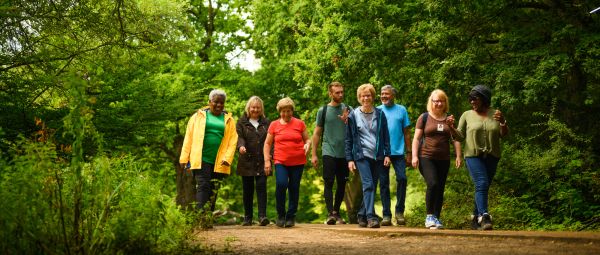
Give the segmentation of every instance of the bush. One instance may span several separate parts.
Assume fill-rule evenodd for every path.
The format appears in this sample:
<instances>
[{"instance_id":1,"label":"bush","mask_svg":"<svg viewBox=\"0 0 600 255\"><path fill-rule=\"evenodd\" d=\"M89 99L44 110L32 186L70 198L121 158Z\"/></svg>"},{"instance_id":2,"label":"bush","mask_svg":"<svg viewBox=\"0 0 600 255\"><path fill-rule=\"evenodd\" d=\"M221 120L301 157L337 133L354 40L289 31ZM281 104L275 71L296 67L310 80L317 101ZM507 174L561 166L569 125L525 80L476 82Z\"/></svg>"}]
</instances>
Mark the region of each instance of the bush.
<instances>
[{"instance_id":1,"label":"bush","mask_svg":"<svg viewBox=\"0 0 600 255\"><path fill-rule=\"evenodd\" d=\"M151 178L148 172L157 170L148 165L140 164L143 160L127 155L112 158L98 155L82 165L81 177L79 181L72 165L57 157L52 143L24 143L14 153L12 160L1 159L0 185L4 188L0 190L0 202L4 210L0 215L1 239L0 250L4 253L13 254L28 253L152 253L180 253L190 248L188 240L191 230L190 217L178 209L172 196L161 191L160 181Z\"/></svg>"}]
</instances>

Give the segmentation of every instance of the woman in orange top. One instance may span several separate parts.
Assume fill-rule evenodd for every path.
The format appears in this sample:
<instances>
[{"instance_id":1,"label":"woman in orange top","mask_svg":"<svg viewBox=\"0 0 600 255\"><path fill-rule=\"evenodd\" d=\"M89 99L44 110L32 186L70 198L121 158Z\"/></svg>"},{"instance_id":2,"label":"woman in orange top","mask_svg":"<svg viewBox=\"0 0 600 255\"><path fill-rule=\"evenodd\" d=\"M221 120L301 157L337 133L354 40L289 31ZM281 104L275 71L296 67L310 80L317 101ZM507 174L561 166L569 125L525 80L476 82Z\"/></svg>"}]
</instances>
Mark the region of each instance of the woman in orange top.
<instances>
[{"instance_id":1,"label":"woman in orange top","mask_svg":"<svg viewBox=\"0 0 600 255\"><path fill-rule=\"evenodd\" d=\"M298 204L300 183L307 154L310 148L310 138L306 129L305 123L301 120L293 117L294 103L289 97L279 100L277 107L281 117L278 120L272 121L269 127L263 151L265 164L265 174L268 175L272 172L271 159L271 149L274 144L274 151L273 158L275 162L276 190L276 204L278 216L276 223L277 227L291 227L295 225L295 218ZM289 203L288 210L285 209L286 191L289 191Z\"/></svg>"}]
</instances>

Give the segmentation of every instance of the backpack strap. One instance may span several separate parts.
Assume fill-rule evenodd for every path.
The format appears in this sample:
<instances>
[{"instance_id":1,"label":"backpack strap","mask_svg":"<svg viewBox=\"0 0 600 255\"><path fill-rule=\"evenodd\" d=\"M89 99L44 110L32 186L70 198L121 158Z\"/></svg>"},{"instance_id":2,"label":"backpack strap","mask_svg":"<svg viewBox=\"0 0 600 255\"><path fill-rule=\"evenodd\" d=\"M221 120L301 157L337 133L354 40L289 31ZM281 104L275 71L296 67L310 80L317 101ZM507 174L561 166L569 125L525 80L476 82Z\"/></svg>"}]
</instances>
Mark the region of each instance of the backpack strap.
<instances>
[{"instance_id":1,"label":"backpack strap","mask_svg":"<svg viewBox=\"0 0 600 255\"><path fill-rule=\"evenodd\" d=\"M425 142L425 128L428 118L428 112L424 112L426 113L423 113L421 118L421 122L423 129L422 136L419 144L418 153L418 157L420 157L421 153L421 149L423 145Z\"/></svg>"},{"instance_id":2,"label":"backpack strap","mask_svg":"<svg viewBox=\"0 0 600 255\"><path fill-rule=\"evenodd\" d=\"M324 104L326 105L322 106L322 112L320 120L321 120L322 126L322 132L320 142L322 146L322 144L324 139L325 131L325 124L327 109L328 104Z\"/></svg>"}]
</instances>

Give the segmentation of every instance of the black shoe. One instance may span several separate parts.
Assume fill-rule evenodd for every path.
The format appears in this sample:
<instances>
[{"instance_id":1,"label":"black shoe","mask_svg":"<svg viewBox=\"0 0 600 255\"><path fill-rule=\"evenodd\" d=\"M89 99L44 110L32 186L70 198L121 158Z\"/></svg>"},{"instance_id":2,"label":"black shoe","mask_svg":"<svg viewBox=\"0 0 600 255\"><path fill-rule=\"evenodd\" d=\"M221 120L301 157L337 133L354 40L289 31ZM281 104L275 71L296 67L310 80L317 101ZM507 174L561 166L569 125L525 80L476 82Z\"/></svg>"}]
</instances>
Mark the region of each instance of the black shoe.
<instances>
[{"instance_id":1,"label":"black shoe","mask_svg":"<svg viewBox=\"0 0 600 255\"><path fill-rule=\"evenodd\" d=\"M493 229L492 224L492 220L490 215L486 213L479 218L481 218L479 223L480 223L482 231L483 230L491 230Z\"/></svg>"},{"instance_id":2,"label":"black shoe","mask_svg":"<svg viewBox=\"0 0 600 255\"><path fill-rule=\"evenodd\" d=\"M338 212L334 212L333 215L336 219L336 224L346 224L346 223L343 219L339 214Z\"/></svg>"},{"instance_id":3,"label":"black shoe","mask_svg":"<svg viewBox=\"0 0 600 255\"><path fill-rule=\"evenodd\" d=\"M474 215L472 215L471 225L471 229L473 230L477 230L480 229L480 225L478 221L478 216Z\"/></svg>"},{"instance_id":4,"label":"black shoe","mask_svg":"<svg viewBox=\"0 0 600 255\"><path fill-rule=\"evenodd\" d=\"M335 225L336 223L337 218L335 217L333 213L329 213L327 218L326 223L328 225Z\"/></svg>"},{"instance_id":5,"label":"black shoe","mask_svg":"<svg viewBox=\"0 0 600 255\"><path fill-rule=\"evenodd\" d=\"M366 219L367 218L364 218L358 217L358 223L359 227L367 227L368 223Z\"/></svg>"},{"instance_id":6,"label":"black shoe","mask_svg":"<svg viewBox=\"0 0 600 255\"><path fill-rule=\"evenodd\" d=\"M276 221L276 225L279 227L283 228L285 225L285 217L279 216L277 220Z\"/></svg>"},{"instance_id":7,"label":"black shoe","mask_svg":"<svg viewBox=\"0 0 600 255\"><path fill-rule=\"evenodd\" d=\"M370 228L380 228L380 224L378 220L374 219L370 219L372 220L368 220L367 227Z\"/></svg>"},{"instance_id":8,"label":"black shoe","mask_svg":"<svg viewBox=\"0 0 600 255\"><path fill-rule=\"evenodd\" d=\"M270 224L270 222L268 218L266 217L260 217L259 220L259 225L262 226L266 226Z\"/></svg>"},{"instance_id":9,"label":"black shoe","mask_svg":"<svg viewBox=\"0 0 600 255\"><path fill-rule=\"evenodd\" d=\"M252 217L246 216L245 215L243 222L242 221L242 226L251 226L252 224Z\"/></svg>"},{"instance_id":10,"label":"black shoe","mask_svg":"<svg viewBox=\"0 0 600 255\"><path fill-rule=\"evenodd\" d=\"M285 223L285 227L287 228L295 226L295 218L293 217L291 217L287 219Z\"/></svg>"}]
</instances>

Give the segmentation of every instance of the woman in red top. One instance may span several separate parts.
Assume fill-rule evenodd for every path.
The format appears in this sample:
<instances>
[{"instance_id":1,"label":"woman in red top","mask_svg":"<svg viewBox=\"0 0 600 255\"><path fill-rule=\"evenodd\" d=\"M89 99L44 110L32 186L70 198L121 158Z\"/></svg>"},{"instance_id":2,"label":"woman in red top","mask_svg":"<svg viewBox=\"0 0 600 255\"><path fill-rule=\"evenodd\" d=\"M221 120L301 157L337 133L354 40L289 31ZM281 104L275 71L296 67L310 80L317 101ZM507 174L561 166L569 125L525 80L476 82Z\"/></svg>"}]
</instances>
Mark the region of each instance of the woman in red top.
<instances>
[{"instance_id":1,"label":"woman in red top","mask_svg":"<svg viewBox=\"0 0 600 255\"><path fill-rule=\"evenodd\" d=\"M305 123L301 120L293 117L294 103L288 96L280 100L277 104L277 109L280 115L279 119L274 121L270 124L264 146L265 175L269 175L272 171L271 162L271 149L274 144L274 150L273 157L275 165L276 187L276 205L278 216L276 223L277 227L292 227L295 223L295 215L297 211L299 196L299 190L303 169L306 162L306 156L310 148L310 138L306 129ZM289 203L287 213L285 209L286 192L289 191Z\"/></svg>"}]
</instances>

